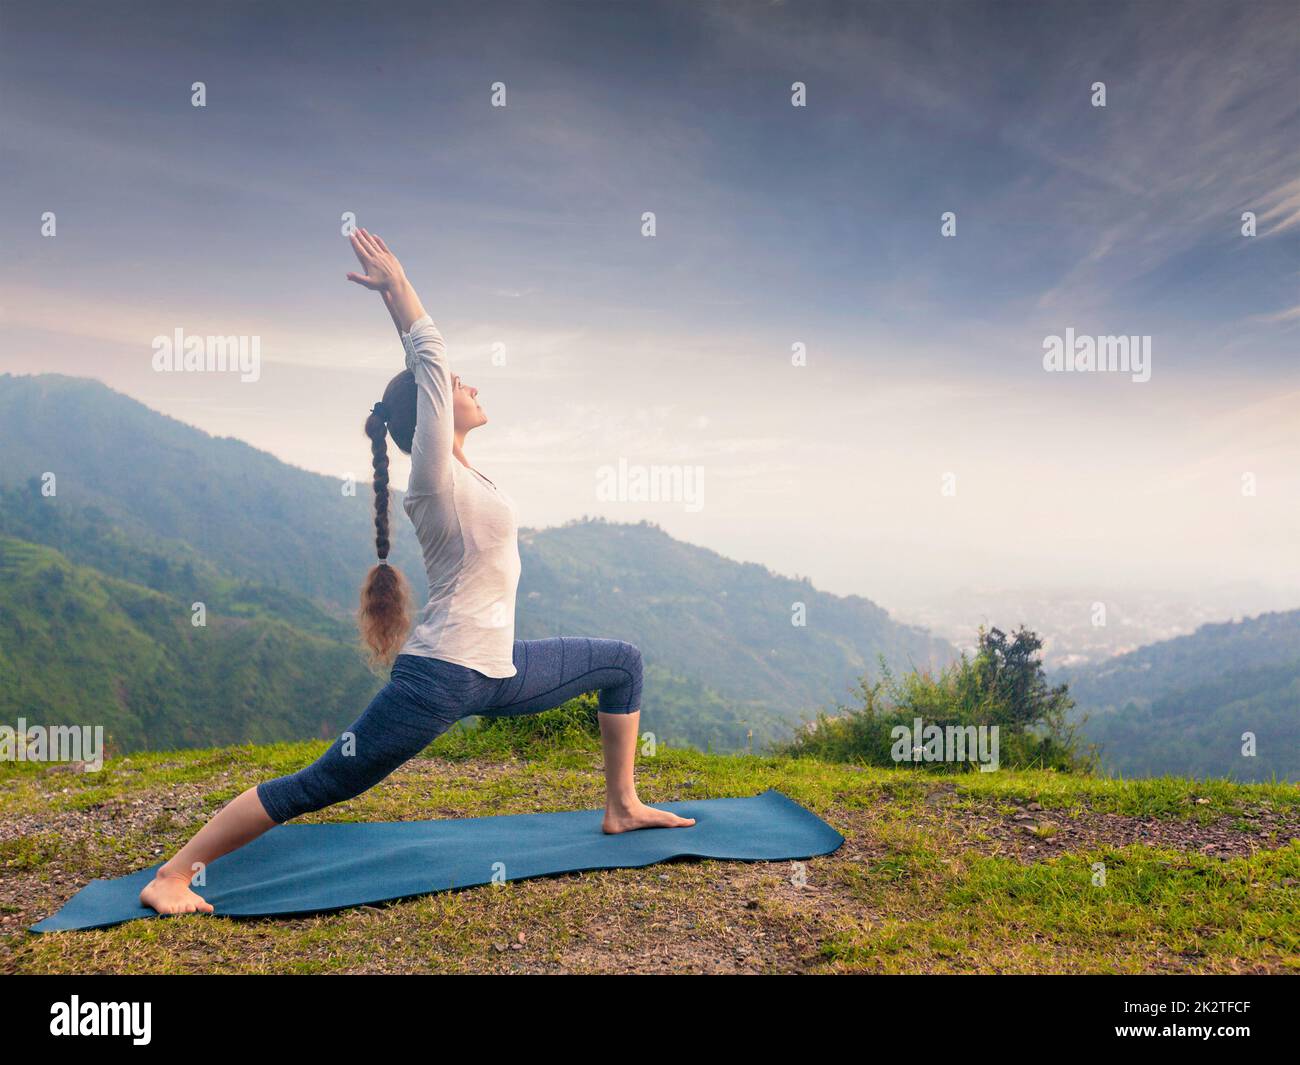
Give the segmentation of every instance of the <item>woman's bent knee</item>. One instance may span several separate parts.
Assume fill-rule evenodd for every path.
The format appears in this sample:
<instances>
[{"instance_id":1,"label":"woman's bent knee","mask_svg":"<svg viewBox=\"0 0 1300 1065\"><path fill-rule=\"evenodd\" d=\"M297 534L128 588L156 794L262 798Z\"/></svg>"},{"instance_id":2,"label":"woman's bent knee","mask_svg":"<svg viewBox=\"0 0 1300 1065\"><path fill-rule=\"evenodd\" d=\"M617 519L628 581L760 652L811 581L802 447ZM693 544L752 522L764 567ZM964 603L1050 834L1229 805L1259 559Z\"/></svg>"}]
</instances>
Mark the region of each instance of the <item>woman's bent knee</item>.
<instances>
[{"instance_id":1,"label":"woman's bent knee","mask_svg":"<svg viewBox=\"0 0 1300 1065\"><path fill-rule=\"evenodd\" d=\"M600 712L615 714L630 714L638 711L641 704L643 673L643 660L639 647L624 641L617 641L614 659L609 665L623 674L624 679L620 683L602 688L599 695L598 703Z\"/></svg>"}]
</instances>

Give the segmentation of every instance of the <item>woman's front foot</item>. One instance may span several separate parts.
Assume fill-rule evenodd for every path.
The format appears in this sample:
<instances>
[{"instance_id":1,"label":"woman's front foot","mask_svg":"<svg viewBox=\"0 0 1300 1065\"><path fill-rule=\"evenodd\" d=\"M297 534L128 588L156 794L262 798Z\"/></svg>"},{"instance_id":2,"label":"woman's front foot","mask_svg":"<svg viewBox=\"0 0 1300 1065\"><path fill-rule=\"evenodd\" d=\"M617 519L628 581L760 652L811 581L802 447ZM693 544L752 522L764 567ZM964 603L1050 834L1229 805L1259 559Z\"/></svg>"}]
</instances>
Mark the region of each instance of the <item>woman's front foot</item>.
<instances>
[{"instance_id":1,"label":"woman's front foot","mask_svg":"<svg viewBox=\"0 0 1300 1065\"><path fill-rule=\"evenodd\" d=\"M695 824L695 819L681 817L670 812L647 806L638 799L633 799L628 801L607 801L606 809L602 827L605 833L614 834L648 828L666 828L689 827Z\"/></svg>"},{"instance_id":2,"label":"woman's front foot","mask_svg":"<svg viewBox=\"0 0 1300 1065\"><path fill-rule=\"evenodd\" d=\"M195 912L212 913L215 908L191 890L189 878L179 875L165 874L160 871L143 889L140 894L141 903L164 915Z\"/></svg>"}]
</instances>

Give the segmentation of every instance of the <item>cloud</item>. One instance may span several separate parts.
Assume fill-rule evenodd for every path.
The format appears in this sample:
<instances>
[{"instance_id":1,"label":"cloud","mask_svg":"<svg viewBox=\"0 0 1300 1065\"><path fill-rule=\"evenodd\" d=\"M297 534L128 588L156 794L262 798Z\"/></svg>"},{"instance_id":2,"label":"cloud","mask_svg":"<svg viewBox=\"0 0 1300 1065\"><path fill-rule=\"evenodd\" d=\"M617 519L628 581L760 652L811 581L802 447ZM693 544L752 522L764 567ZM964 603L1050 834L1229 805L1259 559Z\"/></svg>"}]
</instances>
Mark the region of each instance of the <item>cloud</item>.
<instances>
[{"instance_id":1,"label":"cloud","mask_svg":"<svg viewBox=\"0 0 1300 1065\"><path fill-rule=\"evenodd\" d=\"M1268 223L1267 228L1260 230L1259 236L1273 236L1286 231L1300 224L1300 178L1296 178L1276 188L1261 198L1266 207L1257 215L1260 222Z\"/></svg>"}]
</instances>

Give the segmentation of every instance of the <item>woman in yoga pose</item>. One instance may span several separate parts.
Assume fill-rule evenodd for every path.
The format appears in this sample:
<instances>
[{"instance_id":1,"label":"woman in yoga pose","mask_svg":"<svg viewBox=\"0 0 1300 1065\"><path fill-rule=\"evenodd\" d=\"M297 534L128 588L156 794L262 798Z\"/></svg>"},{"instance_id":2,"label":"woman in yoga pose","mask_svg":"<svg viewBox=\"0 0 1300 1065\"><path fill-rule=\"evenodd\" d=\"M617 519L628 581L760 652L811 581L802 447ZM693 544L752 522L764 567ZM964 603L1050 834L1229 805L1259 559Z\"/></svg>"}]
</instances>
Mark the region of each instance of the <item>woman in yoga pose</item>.
<instances>
[{"instance_id":1,"label":"woman in yoga pose","mask_svg":"<svg viewBox=\"0 0 1300 1065\"><path fill-rule=\"evenodd\" d=\"M314 763L296 773L258 784L233 799L166 864L141 892L140 900L160 913L211 912L214 908L190 888L196 871L293 817L354 797L380 781L462 717L530 714L552 708L583 692L597 690L606 782L604 832L691 826L695 821L644 805L637 796L633 776L642 676L641 656L636 646L617 640L566 637L527 641L513 639L515 592L520 571L515 510L510 500L465 459L466 434L487 421L474 389L449 371L443 339L390 250L380 238L358 228L350 238L364 273L348 273L347 279L381 294L405 348L407 369L392 379L364 425L373 453L377 563L368 573L361 592L360 631L376 662L393 662L390 680L351 727ZM408 637L408 583L387 560L390 548L387 439L411 456L410 482L404 504L422 546L430 597Z\"/></svg>"}]
</instances>

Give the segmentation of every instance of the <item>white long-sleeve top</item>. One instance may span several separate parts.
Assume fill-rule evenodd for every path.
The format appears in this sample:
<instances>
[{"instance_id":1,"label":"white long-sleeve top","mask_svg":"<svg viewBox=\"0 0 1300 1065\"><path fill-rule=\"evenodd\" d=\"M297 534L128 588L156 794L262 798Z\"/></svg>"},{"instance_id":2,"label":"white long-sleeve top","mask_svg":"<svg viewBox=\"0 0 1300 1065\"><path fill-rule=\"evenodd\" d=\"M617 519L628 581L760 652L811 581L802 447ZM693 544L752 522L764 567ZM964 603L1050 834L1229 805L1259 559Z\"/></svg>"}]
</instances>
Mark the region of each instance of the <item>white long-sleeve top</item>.
<instances>
[{"instance_id":1,"label":"white long-sleeve top","mask_svg":"<svg viewBox=\"0 0 1300 1065\"><path fill-rule=\"evenodd\" d=\"M401 652L461 664L494 678L514 677L513 653L515 601L521 566L518 550L516 510L511 500L484 477L454 457L453 386L442 335L427 314L401 335L407 366L414 374L418 390L417 417L411 452L411 474L403 507L414 525L422 549L430 596Z\"/></svg>"}]
</instances>

